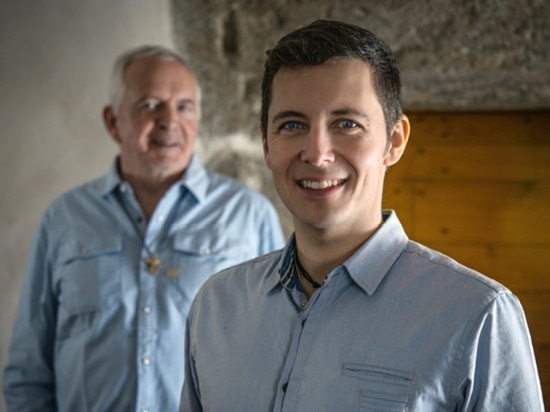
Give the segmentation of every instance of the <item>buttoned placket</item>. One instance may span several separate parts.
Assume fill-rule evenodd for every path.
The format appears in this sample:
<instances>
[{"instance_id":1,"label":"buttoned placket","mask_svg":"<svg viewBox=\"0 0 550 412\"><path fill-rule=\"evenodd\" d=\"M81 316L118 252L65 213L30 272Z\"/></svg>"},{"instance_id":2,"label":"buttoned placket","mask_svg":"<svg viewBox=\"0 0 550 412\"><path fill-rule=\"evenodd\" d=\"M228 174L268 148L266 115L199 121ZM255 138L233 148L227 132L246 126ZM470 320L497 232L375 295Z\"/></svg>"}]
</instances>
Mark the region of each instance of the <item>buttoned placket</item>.
<instances>
[{"instance_id":1,"label":"buttoned placket","mask_svg":"<svg viewBox=\"0 0 550 412\"><path fill-rule=\"evenodd\" d=\"M158 327L158 322L156 310L158 306L156 300L158 276L162 276L165 268L161 264L157 275L152 275L144 261L152 253L162 261L168 262L160 249L163 245L161 237L167 233L165 226L169 224L167 217L172 207L176 207L176 197L180 190L170 190L157 206L148 223L146 221L134 197L129 195L133 192L123 184L120 189L124 199L126 210L131 211L129 218L135 219L134 227L139 229L144 238L140 246L137 279L138 294L136 303L137 331L137 388L136 411L147 411L154 410L156 368L158 367L155 363L155 353L156 331Z\"/></svg>"},{"instance_id":2,"label":"buttoned placket","mask_svg":"<svg viewBox=\"0 0 550 412\"><path fill-rule=\"evenodd\" d=\"M292 340L279 383L274 411L295 411L299 400L299 389L306 369L310 351L315 342L315 336L323 324L322 316L326 309L343 290L347 282L338 282L336 278L345 270L340 266L329 275L324 285L313 294L308 301L303 293L298 291L294 288L290 292L296 306L297 314Z\"/></svg>"},{"instance_id":3,"label":"buttoned placket","mask_svg":"<svg viewBox=\"0 0 550 412\"><path fill-rule=\"evenodd\" d=\"M156 350L155 343L157 339L156 332L159 326L158 314L153 312L159 306L156 300L159 295L157 290L160 276L166 276L170 263L170 247L167 243L169 238L170 227L176 214L176 209L182 205L177 200L183 195L179 185L174 185L165 194L157 206L145 229L145 242L149 245L150 252L154 253L161 261L158 274L152 276L145 265L140 265L140 281L139 304L143 309L140 314L139 319L144 319L139 325L139 332L140 340L137 348L143 348L143 352L138 355L144 360L140 365L144 379L138 382L138 402L136 402L137 410L155 410L156 405L151 404L155 398L154 390L156 386L155 378L157 375L156 370L163 366L155 364L154 354ZM142 249L142 260L147 256L148 251ZM141 392L145 393L142 399Z\"/></svg>"},{"instance_id":4,"label":"buttoned placket","mask_svg":"<svg viewBox=\"0 0 550 412\"><path fill-rule=\"evenodd\" d=\"M324 292L324 287L315 292L308 302L304 294L295 290L293 294L297 307L297 315L291 345L283 370L279 384L279 389L274 410L280 411L287 410L294 410L298 390L305 364L307 361L309 349L313 342L311 342L319 315L317 305L319 298Z\"/></svg>"}]
</instances>

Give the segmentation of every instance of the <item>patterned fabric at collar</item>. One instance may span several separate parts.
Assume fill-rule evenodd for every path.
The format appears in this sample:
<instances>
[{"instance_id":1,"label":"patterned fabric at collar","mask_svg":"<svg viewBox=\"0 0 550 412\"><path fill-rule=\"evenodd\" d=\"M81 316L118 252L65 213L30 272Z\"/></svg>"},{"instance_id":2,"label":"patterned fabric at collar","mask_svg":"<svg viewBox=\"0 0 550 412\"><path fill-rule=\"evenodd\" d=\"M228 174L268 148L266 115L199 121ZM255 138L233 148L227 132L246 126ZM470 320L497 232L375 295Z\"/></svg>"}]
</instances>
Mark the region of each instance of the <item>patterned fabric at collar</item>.
<instances>
[{"instance_id":1,"label":"patterned fabric at collar","mask_svg":"<svg viewBox=\"0 0 550 412\"><path fill-rule=\"evenodd\" d=\"M294 265L292 264L294 255L296 248L296 243L294 234L289 241L284 253L282 260L282 264L279 270L279 274L281 278L282 285L289 289L293 289L298 282L294 273Z\"/></svg>"},{"instance_id":2,"label":"patterned fabric at collar","mask_svg":"<svg viewBox=\"0 0 550 412\"><path fill-rule=\"evenodd\" d=\"M383 210L383 223L373 236L364 243L347 261L342 264L348 272L353 281L368 294L373 294L395 261L407 245L408 239L394 211L390 210ZM301 286L295 274L293 262L294 253L296 253L296 242L294 234L287 243L280 260L278 273L280 283L288 289L297 288L301 291ZM275 285L269 282L270 288Z\"/></svg>"}]
</instances>

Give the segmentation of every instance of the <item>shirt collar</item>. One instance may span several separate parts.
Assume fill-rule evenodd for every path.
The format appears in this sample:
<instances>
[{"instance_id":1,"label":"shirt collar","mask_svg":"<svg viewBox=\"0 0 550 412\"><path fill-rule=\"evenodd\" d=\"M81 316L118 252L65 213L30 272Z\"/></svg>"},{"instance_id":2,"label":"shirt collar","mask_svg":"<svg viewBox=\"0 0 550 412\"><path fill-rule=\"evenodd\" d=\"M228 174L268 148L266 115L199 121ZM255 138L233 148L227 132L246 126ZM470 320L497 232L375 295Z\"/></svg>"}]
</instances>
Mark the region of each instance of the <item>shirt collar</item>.
<instances>
[{"instance_id":1,"label":"shirt collar","mask_svg":"<svg viewBox=\"0 0 550 412\"><path fill-rule=\"evenodd\" d=\"M97 185L95 185L96 190L98 196L105 197L111 193L120 186L123 182L118 172L119 168L119 157L117 156L113 162L113 163L107 174L97 180Z\"/></svg>"},{"instance_id":2,"label":"shirt collar","mask_svg":"<svg viewBox=\"0 0 550 412\"><path fill-rule=\"evenodd\" d=\"M395 212L390 210L385 210L383 213L383 223L379 228L344 264L350 275L357 285L363 289L367 294L372 295L381 283L388 272L405 248L409 240Z\"/></svg>"},{"instance_id":3,"label":"shirt collar","mask_svg":"<svg viewBox=\"0 0 550 412\"><path fill-rule=\"evenodd\" d=\"M186 188L195 198L199 202L204 201L207 195L209 183L209 177L207 171L199 160L196 155L193 155L187 168L182 178L179 183L182 188Z\"/></svg>"},{"instance_id":4,"label":"shirt collar","mask_svg":"<svg viewBox=\"0 0 550 412\"><path fill-rule=\"evenodd\" d=\"M292 234L282 252L278 263L275 267L277 272L269 276L267 276L263 286L263 291L267 293L279 285L289 288L295 287L297 283L296 277L294 275L292 260L294 255L295 247L296 249L295 235Z\"/></svg>"},{"instance_id":5,"label":"shirt collar","mask_svg":"<svg viewBox=\"0 0 550 412\"><path fill-rule=\"evenodd\" d=\"M202 202L206 197L209 183L209 179L207 171L197 157L193 155L187 168L182 177L176 184L177 185L188 190L198 202ZM106 196L119 187L123 182L118 171L119 169L119 157L117 156L114 161L112 166L106 175L99 179L96 186L97 194L102 197Z\"/></svg>"},{"instance_id":6,"label":"shirt collar","mask_svg":"<svg viewBox=\"0 0 550 412\"><path fill-rule=\"evenodd\" d=\"M353 281L367 293L371 296L380 284L391 267L405 248L409 240L395 212L391 210L383 210L383 223L373 235L347 260L343 264ZM277 276L270 276L265 284L266 292L280 284L288 288L294 288L297 283L293 268L292 261L296 246L295 236L292 235L283 251L279 263Z\"/></svg>"}]
</instances>

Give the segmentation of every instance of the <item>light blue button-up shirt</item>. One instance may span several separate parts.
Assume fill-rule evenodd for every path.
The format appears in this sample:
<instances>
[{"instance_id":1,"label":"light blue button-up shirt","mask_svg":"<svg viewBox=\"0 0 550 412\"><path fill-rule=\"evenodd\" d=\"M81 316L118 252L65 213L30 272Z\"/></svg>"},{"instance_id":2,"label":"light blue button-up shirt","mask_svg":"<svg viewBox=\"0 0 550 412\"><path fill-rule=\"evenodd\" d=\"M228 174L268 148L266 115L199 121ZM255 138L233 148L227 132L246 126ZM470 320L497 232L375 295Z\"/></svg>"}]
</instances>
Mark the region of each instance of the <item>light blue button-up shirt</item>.
<instances>
[{"instance_id":1,"label":"light blue button-up shirt","mask_svg":"<svg viewBox=\"0 0 550 412\"><path fill-rule=\"evenodd\" d=\"M380 228L351 258L333 270L324 284L307 302L292 271L291 258L295 245L293 238L284 249L227 270L211 278L199 293L188 317L188 335L186 339L186 375L180 412L265 411L326 412L343 411L482 411L486 412L543 411L542 395L530 337L523 311L517 298L503 286L445 256L408 239L395 214L391 213Z\"/></svg>"},{"instance_id":2,"label":"light blue button-up shirt","mask_svg":"<svg viewBox=\"0 0 550 412\"><path fill-rule=\"evenodd\" d=\"M13 412L36 411L96 412L115 411L177 411L183 379L183 348L186 316L195 293L210 275L224 268L284 246L284 241L276 211L266 198L228 178L206 171L194 157L183 179L168 190L147 223L129 185L119 179L115 167L107 175L64 194L44 214L31 250L3 383L8 409ZM153 253L161 260L157 276L150 274L143 260ZM149 251L143 245L138 232L142 232Z\"/></svg>"}]
</instances>

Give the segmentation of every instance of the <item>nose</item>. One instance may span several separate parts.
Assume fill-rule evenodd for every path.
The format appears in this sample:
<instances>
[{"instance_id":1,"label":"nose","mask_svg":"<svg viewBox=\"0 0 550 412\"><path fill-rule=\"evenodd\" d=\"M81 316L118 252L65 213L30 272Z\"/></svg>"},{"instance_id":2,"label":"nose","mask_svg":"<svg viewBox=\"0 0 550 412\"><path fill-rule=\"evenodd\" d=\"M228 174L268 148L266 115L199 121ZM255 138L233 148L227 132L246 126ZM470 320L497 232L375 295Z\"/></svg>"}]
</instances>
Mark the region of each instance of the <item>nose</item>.
<instances>
[{"instance_id":1,"label":"nose","mask_svg":"<svg viewBox=\"0 0 550 412\"><path fill-rule=\"evenodd\" d=\"M335 158L332 139L330 133L323 127L312 127L309 133L305 136L304 143L300 156L302 161L317 166L322 166L325 164L333 162Z\"/></svg>"},{"instance_id":2,"label":"nose","mask_svg":"<svg viewBox=\"0 0 550 412\"><path fill-rule=\"evenodd\" d=\"M157 122L159 127L162 129L168 130L177 126L179 119L179 115L177 107L169 104L165 104L159 112L159 116Z\"/></svg>"}]
</instances>

